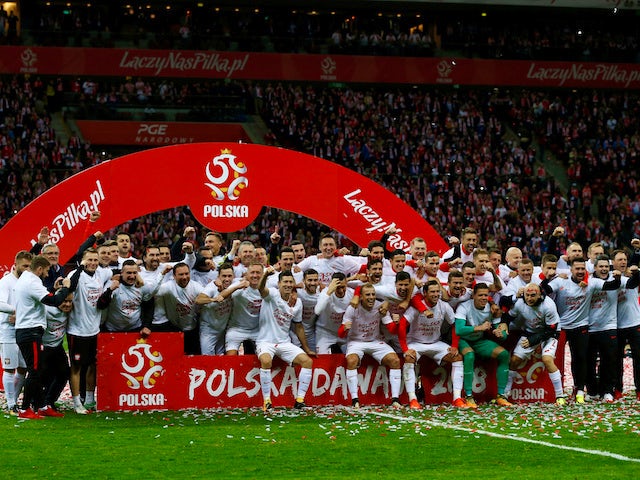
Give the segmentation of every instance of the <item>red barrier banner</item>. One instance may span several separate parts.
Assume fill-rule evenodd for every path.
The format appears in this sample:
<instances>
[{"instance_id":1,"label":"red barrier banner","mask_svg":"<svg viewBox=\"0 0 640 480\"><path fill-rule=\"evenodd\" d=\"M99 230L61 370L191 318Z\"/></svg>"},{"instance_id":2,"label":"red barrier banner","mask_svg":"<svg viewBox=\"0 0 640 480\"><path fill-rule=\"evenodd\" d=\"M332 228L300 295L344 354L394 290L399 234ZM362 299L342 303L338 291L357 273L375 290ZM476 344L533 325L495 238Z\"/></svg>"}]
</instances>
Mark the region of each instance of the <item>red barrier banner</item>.
<instances>
[{"instance_id":1,"label":"red barrier banner","mask_svg":"<svg viewBox=\"0 0 640 480\"><path fill-rule=\"evenodd\" d=\"M521 61L454 58L428 58L338 55L323 55L167 50L2 46L0 50L0 72L19 73L57 75L128 76L190 78L274 80L291 81L376 83L414 83L421 84L509 86L636 89L640 87L640 65L586 62Z\"/></svg>"},{"instance_id":2,"label":"red barrier banner","mask_svg":"<svg viewBox=\"0 0 640 480\"><path fill-rule=\"evenodd\" d=\"M187 356L182 353L183 343L181 333L154 333L144 341L136 334L103 334L98 337L98 410L142 410L206 408L235 408L258 407L262 405L259 375L260 365L255 355L230 357L226 356ZM312 381L305 400L308 405L351 405L346 380L345 360L343 355L320 355L314 360ZM359 397L363 405L389 404L390 398L387 369L366 356L359 370ZM535 359L521 369L526 375L521 383L514 385L513 398L521 402L553 401L554 397L547 375L541 372L541 361ZM448 368L439 367L430 360L421 364L421 374L427 403L450 403L452 399ZM273 382L271 396L274 406L292 406L297 384L297 370L276 359L272 371ZM489 364L478 363L474 385L474 397L480 401L487 401L496 395L495 368ZM403 392L401 401L407 404L407 395Z\"/></svg>"},{"instance_id":3,"label":"red barrier banner","mask_svg":"<svg viewBox=\"0 0 640 480\"><path fill-rule=\"evenodd\" d=\"M179 144L205 142L242 142L249 143L250 139L241 124L209 123L181 122L165 122L151 121L147 122L131 121L108 121L76 120L77 125L82 133L83 137L95 145L137 145L154 147Z\"/></svg>"},{"instance_id":4,"label":"red barrier banner","mask_svg":"<svg viewBox=\"0 0 640 480\"><path fill-rule=\"evenodd\" d=\"M264 206L295 212L317 221L343 234L358 245L365 246L372 240L379 240L385 230L394 226L397 232L389 237L389 248L409 250L411 238L421 237L426 240L429 248L442 252L447 249L446 243L424 218L390 191L366 177L335 163L305 154L280 148L227 142L185 144L145 150L102 163L79 173L54 186L24 208L0 230L0 270L11 268L16 251L30 247L42 226L48 226L51 240L60 246L62 264L72 255L88 235L98 230L106 231L130 220L154 212L187 205L201 224L219 232L232 232L240 230L253 222ZM90 212L97 209L102 215L98 221L89 225ZM143 172L143 177L125 172Z\"/></svg>"}]
</instances>

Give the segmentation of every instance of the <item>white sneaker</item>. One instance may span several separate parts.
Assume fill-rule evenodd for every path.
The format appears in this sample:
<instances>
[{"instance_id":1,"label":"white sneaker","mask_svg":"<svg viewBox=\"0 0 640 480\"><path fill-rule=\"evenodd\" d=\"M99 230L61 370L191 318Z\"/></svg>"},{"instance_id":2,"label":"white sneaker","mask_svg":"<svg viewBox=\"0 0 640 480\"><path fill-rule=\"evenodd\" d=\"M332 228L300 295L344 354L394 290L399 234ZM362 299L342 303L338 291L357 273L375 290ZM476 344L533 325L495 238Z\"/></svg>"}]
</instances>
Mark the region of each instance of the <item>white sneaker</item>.
<instances>
[{"instance_id":1,"label":"white sneaker","mask_svg":"<svg viewBox=\"0 0 640 480\"><path fill-rule=\"evenodd\" d=\"M614 402L614 398L612 394L611 394L608 393L603 396L603 401L607 403L612 403Z\"/></svg>"},{"instance_id":2,"label":"white sneaker","mask_svg":"<svg viewBox=\"0 0 640 480\"><path fill-rule=\"evenodd\" d=\"M600 396L598 395L592 395L586 394L585 396L585 400L588 401L592 402L593 401L598 401L600 400Z\"/></svg>"},{"instance_id":3,"label":"white sneaker","mask_svg":"<svg viewBox=\"0 0 640 480\"><path fill-rule=\"evenodd\" d=\"M80 406L75 406L74 409L77 414L85 415L89 414L89 411L83 406L85 405L78 405Z\"/></svg>"}]
</instances>

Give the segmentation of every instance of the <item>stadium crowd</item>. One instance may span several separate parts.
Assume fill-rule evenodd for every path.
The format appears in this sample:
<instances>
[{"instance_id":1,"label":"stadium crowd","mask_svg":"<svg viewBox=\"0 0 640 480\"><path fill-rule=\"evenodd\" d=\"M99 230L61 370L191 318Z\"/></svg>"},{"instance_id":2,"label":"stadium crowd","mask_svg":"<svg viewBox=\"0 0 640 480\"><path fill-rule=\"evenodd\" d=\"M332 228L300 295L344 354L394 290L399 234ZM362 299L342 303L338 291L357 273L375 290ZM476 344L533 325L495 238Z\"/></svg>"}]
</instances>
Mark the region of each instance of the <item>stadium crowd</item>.
<instances>
[{"instance_id":1,"label":"stadium crowd","mask_svg":"<svg viewBox=\"0 0 640 480\"><path fill-rule=\"evenodd\" d=\"M30 33L21 36L34 44L106 47L123 46L168 49L172 48L313 53L420 56L444 55L453 52L475 57L494 58L637 62L640 35L633 11L612 8L597 15L581 9L554 10L554 15L550 17L545 9L493 7L455 7L455 16L448 6L381 6L378 11L362 10L351 4L348 11L336 7L330 8L271 6L239 8L236 4L209 8L197 4L168 8L164 5L122 5L118 8L94 2L87 5L38 4L34 10L26 15L24 28ZM17 31L14 26L11 42L17 41Z\"/></svg>"}]
</instances>

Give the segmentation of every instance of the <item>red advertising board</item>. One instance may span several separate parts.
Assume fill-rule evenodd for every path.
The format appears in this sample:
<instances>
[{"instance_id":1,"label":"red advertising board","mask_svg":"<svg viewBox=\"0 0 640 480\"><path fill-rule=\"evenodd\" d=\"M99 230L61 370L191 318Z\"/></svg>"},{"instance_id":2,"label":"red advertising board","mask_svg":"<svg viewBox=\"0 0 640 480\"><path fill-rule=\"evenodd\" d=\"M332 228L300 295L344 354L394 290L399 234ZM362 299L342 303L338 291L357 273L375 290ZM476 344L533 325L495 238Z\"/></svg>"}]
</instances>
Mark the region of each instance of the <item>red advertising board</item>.
<instances>
[{"instance_id":1,"label":"red advertising board","mask_svg":"<svg viewBox=\"0 0 640 480\"><path fill-rule=\"evenodd\" d=\"M373 56L323 55L168 50L3 46L0 50L0 71L7 73L23 73L49 75L130 76L188 78L237 79L331 82L443 84L505 86L636 89L640 87L640 64L619 64L600 62L562 62L527 60L491 60L456 58L426 58Z\"/></svg>"},{"instance_id":2,"label":"red advertising board","mask_svg":"<svg viewBox=\"0 0 640 480\"><path fill-rule=\"evenodd\" d=\"M182 353L183 343L181 333L155 333L143 341L136 333L126 334L100 334L98 341L98 410L142 410L206 408L241 408L262 406L259 373L260 365L255 355L230 357L226 356L187 356ZM312 381L305 400L310 406L329 405L350 405L350 399L347 388L344 355L320 355L314 359ZM518 402L554 401L553 389L539 359L533 359L521 368L523 379L514 385L513 396ZM366 356L359 370L359 397L363 404L389 404L390 392L386 368ZM421 363L421 376L427 404L451 403L450 368L439 367L431 360ZM272 371L273 382L271 395L274 406L292 406L297 383L297 370L276 359ZM495 368L492 362L479 362L475 370L474 397L480 401L487 401L496 395ZM401 401L407 404L407 395L403 392Z\"/></svg>"},{"instance_id":3,"label":"red advertising board","mask_svg":"<svg viewBox=\"0 0 640 480\"><path fill-rule=\"evenodd\" d=\"M83 138L95 145L136 145L154 147L189 143L210 142L251 142L249 137L241 124L212 123L140 121L108 121L76 120L77 125L82 133Z\"/></svg>"}]
</instances>

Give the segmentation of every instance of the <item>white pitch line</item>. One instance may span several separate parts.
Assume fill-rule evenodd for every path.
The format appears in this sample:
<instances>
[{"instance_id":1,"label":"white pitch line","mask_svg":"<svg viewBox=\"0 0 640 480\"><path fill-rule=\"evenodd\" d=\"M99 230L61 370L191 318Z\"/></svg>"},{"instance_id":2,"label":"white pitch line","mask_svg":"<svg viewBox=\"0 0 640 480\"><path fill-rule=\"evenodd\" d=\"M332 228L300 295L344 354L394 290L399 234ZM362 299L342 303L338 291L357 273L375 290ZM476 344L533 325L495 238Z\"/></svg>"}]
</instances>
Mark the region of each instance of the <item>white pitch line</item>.
<instances>
[{"instance_id":1,"label":"white pitch line","mask_svg":"<svg viewBox=\"0 0 640 480\"><path fill-rule=\"evenodd\" d=\"M605 451L585 449L581 448L555 444L549 442L502 434L488 431L453 425L449 425L438 421L411 417L405 417L381 412L369 411L368 414L384 417L396 420L418 422L433 426L476 434L486 435L491 437L528 443L554 448L588 454L612 458L617 460L631 462L640 463L640 459L629 457L622 455Z\"/></svg>"}]
</instances>

